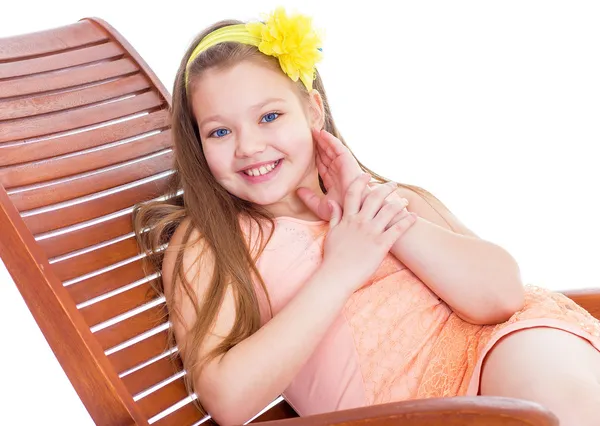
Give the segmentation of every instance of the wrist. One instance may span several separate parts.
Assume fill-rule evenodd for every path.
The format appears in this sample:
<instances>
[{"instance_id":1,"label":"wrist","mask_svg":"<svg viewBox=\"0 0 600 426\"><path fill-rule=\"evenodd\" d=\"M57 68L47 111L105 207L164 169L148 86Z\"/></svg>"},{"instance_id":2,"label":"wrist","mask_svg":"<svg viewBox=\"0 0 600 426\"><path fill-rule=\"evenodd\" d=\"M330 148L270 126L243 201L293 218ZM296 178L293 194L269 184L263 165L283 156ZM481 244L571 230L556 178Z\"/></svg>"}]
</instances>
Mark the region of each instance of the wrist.
<instances>
[{"instance_id":1,"label":"wrist","mask_svg":"<svg viewBox=\"0 0 600 426\"><path fill-rule=\"evenodd\" d=\"M424 224L428 224L432 223L413 213L415 216L414 223L398 238L392 247L392 249L397 249L403 247L411 246L419 237L420 231L415 232L415 229L422 228Z\"/></svg>"},{"instance_id":2,"label":"wrist","mask_svg":"<svg viewBox=\"0 0 600 426\"><path fill-rule=\"evenodd\" d=\"M355 290L359 285L356 281L356 276L353 277L348 266L339 265L337 262L325 259L313 277L317 281L326 283L328 288L337 293L342 297L346 298L350 297Z\"/></svg>"}]
</instances>

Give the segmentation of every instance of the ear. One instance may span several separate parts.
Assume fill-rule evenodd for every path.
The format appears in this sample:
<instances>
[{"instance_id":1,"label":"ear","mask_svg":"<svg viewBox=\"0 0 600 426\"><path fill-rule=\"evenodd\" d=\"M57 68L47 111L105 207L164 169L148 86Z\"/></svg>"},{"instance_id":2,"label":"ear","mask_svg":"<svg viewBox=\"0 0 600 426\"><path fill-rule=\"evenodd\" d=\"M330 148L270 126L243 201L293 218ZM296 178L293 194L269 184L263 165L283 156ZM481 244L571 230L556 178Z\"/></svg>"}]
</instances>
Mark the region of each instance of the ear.
<instances>
[{"instance_id":1,"label":"ear","mask_svg":"<svg viewBox=\"0 0 600 426\"><path fill-rule=\"evenodd\" d=\"M312 89L309 94L309 107L310 121L311 127L320 130L324 127L325 119L325 111L322 98L320 93L316 89Z\"/></svg>"}]
</instances>

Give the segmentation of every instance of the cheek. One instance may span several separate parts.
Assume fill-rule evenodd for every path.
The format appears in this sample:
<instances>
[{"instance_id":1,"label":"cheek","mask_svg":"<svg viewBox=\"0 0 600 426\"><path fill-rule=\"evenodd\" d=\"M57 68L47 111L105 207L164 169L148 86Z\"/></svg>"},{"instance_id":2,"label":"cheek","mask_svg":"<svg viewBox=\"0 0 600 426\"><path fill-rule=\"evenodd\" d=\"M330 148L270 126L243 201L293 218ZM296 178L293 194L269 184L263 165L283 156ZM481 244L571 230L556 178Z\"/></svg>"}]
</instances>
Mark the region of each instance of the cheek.
<instances>
[{"instance_id":1,"label":"cheek","mask_svg":"<svg viewBox=\"0 0 600 426\"><path fill-rule=\"evenodd\" d=\"M312 133L305 123L298 123L297 125L288 127L278 134L277 139L282 142L280 145L285 154L296 159L308 159L313 157L314 149L314 143L312 137Z\"/></svg>"},{"instance_id":2,"label":"cheek","mask_svg":"<svg viewBox=\"0 0 600 426\"><path fill-rule=\"evenodd\" d=\"M294 138L292 143L293 155L304 164L308 166L312 160L314 162L314 143L312 139L312 135L310 133Z\"/></svg>"},{"instance_id":3,"label":"cheek","mask_svg":"<svg viewBox=\"0 0 600 426\"><path fill-rule=\"evenodd\" d=\"M229 157L223 148L216 145L211 145L209 146L203 145L203 151L208 165L211 172L215 177L218 180L225 175L227 170L229 170Z\"/></svg>"}]
</instances>

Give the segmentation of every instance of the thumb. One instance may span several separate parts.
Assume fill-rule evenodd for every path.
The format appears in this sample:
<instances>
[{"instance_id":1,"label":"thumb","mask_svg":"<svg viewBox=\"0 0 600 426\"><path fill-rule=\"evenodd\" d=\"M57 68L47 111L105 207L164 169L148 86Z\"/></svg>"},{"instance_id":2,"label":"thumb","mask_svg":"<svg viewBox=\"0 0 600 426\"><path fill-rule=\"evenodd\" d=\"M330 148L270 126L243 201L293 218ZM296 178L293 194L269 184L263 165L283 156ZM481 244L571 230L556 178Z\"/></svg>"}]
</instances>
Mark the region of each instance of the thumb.
<instances>
[{"instance_id":1,"label":"thumb","mask_svg":"<svg viewBox=\"0 0 600 426\"><path fill-rule=\"evenodd\" d=\"M335 227L341 221L342 215L342 211L341 207L337 202L329 200L327 203L331 213L330 223L330 227Z\"/></svg>"},{"instance_id":2,"label":"thumb","mask_svg":"<svg viewBox=\"0 0 600 426\"><path fill-rule=\"evenodd\" d=\"M325 197L319 197L314 191L306 187L302 187L297 189L297 195L306 206L316 215L323 220L330 220L330 211L324 198Z\"/></svg>"}]
</instances>

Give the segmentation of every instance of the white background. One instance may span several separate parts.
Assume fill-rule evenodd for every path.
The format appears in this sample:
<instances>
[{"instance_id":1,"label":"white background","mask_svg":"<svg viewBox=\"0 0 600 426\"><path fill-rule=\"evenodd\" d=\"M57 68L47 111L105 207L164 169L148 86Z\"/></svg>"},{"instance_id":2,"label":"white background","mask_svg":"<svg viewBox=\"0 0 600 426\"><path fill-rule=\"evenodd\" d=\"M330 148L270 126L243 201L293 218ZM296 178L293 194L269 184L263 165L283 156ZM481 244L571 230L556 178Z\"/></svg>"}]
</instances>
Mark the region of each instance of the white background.
<instances>
[{"instance_id":1,"label":"white background","mask_svg":"<svg viewBox=\"0 0 600 426\"><path fill-rule=\"evenodd\" d=\"M437 195L471 230L507 248L519 261L525 281L557 290L600 286L598 263L600 232L598 186L600 179L598 145L600 138L600 4L594 1L453 1L387 2L370 0L359 5L332 1L169 1L153 7L149 1L15 1L0 14L0 38L69 24L89 15L106 19L134 46L170 91L181 56L194 35L211 22L226 18L253 19L281 4L315 17L316 24L325 29L324 61L320 66L335 117L347 141L364 164L389 178L422 186ZM2 424L92 425L90 418L44 340L10 278L0 263L0 317L3 333L0 361L1 407Z\"/></svg>"}]
</instances>

